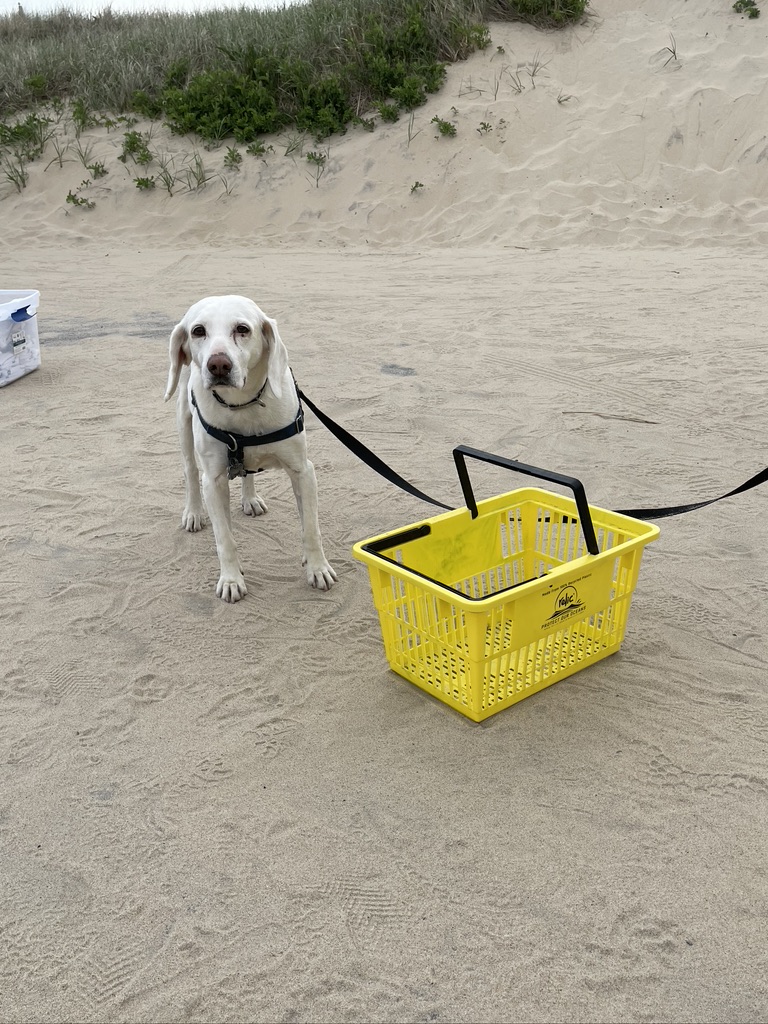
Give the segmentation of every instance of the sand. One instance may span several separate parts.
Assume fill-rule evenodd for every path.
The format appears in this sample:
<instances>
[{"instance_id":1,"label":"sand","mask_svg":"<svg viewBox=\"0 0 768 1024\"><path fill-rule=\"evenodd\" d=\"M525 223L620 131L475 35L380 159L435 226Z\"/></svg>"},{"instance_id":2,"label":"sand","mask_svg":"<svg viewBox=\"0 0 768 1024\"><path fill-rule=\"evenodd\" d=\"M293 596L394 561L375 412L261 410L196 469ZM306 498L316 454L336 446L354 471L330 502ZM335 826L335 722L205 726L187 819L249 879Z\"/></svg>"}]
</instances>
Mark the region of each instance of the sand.
<instances>
[{"instance_id":1,"label":"sand","mask_svg":"<svg viewBox=\"0 0 768 1024\"><path fill-rule=\"evenodd\" d=\"M310 397L418 485L450 504L462 500L450 452L460 442L582 478L591 502L609 508L695 501L725 492L765 466L765 243L768 239L766 17L748 22L725 2L613 1L562 34L493 24L493 47L450 69L446 88L409 120L332 139L320 181L275 138L273 151L193 194L139 193L117 155L123 132L96 128L81 137L110 171L90 187L91 211L63 202L85 175L79 162L33 166L27 190L2 199L2 288L39 288L42 368L0 391L0 780L0 1019L4 1021L768 1021L765 926L768 699L765 692L768 579L764 488L668 521L646 553L621 652L477 725L389 672L365 568L351 558L353 542L419 520L434 510L374 476L308 414L326 551L341 579L327 595L307 589L298 560L299 525L287 477L269 472L258 481L271 510L258 522L234 515L249 595L232 607L215 598L217 564L211 529L190 536L179 527L183 493L173 406L163 404L169 331L190 303L205 294L244 292L277 319L297 377ZM518 485L500 469L477 469L481 497ZM156 131L156 141L182 165L195 143ZM456 118L457 136L435 138L434 116ZM222 174L226 147L200 155Z\"/></svg>"}]
</instances>

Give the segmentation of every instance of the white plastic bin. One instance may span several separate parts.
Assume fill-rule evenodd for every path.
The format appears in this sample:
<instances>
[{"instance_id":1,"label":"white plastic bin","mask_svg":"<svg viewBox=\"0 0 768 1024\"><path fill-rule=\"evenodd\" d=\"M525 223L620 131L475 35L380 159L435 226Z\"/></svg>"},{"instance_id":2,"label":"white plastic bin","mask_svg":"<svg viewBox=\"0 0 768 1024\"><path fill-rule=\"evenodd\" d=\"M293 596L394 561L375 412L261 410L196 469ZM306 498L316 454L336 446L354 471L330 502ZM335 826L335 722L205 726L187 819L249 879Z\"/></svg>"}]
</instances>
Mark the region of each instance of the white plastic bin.
<instances>
[{"instance_id":1,"label":"white plastic bin","mask_svg":"<svg viewBox=\"0 0 768 1024\"><path fill-rule=\"evenodd\" d=\"M0 290L0 388L31 372L40 366L40 348L36 314L40 296L39 291L28 289L24 290Z\"/></svg>"}]
</instances>

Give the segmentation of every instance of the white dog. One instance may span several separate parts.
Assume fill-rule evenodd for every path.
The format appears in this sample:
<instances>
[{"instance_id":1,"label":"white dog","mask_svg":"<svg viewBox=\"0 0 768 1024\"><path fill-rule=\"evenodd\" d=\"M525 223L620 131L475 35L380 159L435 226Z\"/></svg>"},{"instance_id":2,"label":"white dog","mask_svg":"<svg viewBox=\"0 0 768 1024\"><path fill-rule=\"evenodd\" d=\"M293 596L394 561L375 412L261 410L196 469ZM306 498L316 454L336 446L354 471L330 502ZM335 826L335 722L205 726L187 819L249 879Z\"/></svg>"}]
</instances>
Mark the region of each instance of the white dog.
<instances>
[{"instance_id":1,"label":"white dog","mask_svg":"<svg viewBox=\"0 0 768 1024\"><path fill-rule=\"evenodd\" d=\"M204 516L199 476L202 472L202 494L213 526L220 565L216 594L227 602L238 602L247 592L231 526L229 479L242 476L242 508L246 515L257 516L268 510L255 490L251 473L274 467L284 468L291 480L301 519L303 558L309 585L327 591L338 578L324 555L318 522L316 475L308 456L301 404L277 326L253 301L238 295L207 297L193 305L170 333L170 368L165 398L166 402L178 388L177 417L186 485L186 499L181 525L191 533L202 529Z\"/></svg>"}]
</instances>

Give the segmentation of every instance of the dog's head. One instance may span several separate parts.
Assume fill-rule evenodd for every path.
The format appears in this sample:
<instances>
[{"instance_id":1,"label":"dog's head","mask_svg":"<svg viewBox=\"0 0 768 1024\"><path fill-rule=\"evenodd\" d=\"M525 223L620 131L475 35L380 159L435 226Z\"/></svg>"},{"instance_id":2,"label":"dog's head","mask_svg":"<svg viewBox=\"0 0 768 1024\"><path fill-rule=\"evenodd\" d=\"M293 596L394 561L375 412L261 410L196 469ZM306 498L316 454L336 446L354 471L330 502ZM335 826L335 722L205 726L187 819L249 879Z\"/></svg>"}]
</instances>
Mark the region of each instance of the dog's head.
<instances>
[{"instance_id":1,"label":"dog's head","mask_svg":"<svg viewBox=\"0 0 768 1024\"><path fill-rule=\"evenodd\" d=\"M198 367L204 388L227 387L243 389L250 373L258 364L266 364L266 375L273 392L279 399L288 366L287 352L280 338L276 322L270 318L251 300L237 295L207 297L194 304L172 331L169 346L170 368L165 398L166 402L175 392L183 366L193 363Z\"/></svg>"}]
</instances>

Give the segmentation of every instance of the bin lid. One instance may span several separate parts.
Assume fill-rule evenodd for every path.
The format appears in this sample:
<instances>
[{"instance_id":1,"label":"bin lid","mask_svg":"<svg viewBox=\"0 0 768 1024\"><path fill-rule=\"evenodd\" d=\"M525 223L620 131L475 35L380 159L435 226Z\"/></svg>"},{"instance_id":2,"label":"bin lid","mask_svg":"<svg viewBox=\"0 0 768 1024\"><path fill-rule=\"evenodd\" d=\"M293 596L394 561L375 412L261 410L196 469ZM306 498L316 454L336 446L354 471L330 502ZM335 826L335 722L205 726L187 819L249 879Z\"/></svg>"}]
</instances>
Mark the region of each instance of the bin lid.
<instances>
[{"instance_id":1,"label":"bin lid","mask_svg":"<svg viewBox=\"0 0 768 1024\"><path fill-rule=\"evenodd\" d=\"M36 313L39 302L40 295L39 291L31 289L24 290L0 290L0 321L11 319L18 322L28 319Z\"/></svg>"}]
</instances>

